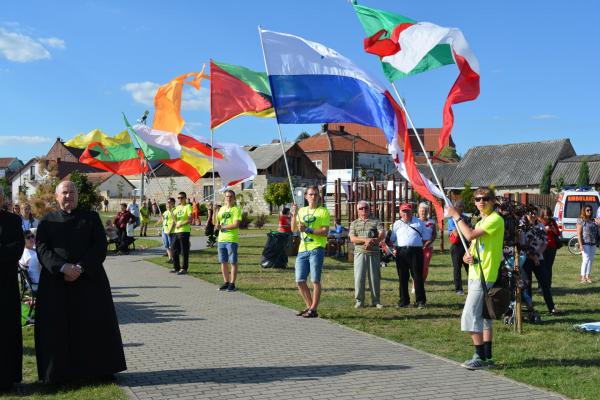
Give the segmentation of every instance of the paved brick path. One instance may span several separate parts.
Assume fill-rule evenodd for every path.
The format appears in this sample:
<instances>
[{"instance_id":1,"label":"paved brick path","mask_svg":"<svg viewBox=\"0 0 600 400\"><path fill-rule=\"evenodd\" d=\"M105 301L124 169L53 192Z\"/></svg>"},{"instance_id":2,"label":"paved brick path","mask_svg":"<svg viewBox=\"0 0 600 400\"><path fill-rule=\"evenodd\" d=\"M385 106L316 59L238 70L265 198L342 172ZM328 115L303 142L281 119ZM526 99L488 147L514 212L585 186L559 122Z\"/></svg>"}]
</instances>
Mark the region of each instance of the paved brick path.
<instances>
[{"instance_id":1,"label":"paved brick path","mask_svg":"<svg viewBox=\"0 0 600 400\"><path fill-rule=\"evenodd\" d=\"M467 398L524 399L556 399L560 397L481 371L471 372L450 361L319 319L308 320L296 317L292 310L264 302L241 293L220 293L213 285L188 276L177 276L158 266L144 261L142 256L109 257L106 266L112 286L126 351L128 371L119 375L119 381L133 399L405 399L463 399ZM201 244L195 239L193 248Z\"/></svg>"}]
</instances>

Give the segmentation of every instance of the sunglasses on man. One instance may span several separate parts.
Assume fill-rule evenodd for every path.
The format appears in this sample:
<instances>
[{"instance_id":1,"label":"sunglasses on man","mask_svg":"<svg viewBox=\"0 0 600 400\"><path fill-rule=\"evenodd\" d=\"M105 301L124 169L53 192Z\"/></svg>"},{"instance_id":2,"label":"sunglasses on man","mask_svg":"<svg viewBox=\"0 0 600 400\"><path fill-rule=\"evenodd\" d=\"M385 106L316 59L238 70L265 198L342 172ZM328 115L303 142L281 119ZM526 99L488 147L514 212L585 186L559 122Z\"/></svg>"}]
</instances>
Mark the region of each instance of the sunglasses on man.
<instances>
[{"instance_id":1,"label":"sunglasses on man","mask_svg":"<svg viewBox=\"0 0 600 400\"><path fill-rule=\"evenodd\" d=\"M486 202L490 201L490 197L486 196L482 196L480 197L476 197L474 198L474 202Z\"/></svg>"},{"instance_id":2,"label":"sunglasses on man","mask_svg":"<svg viewBox=\"0 0 600 400\"><path fill-rule=\"evenodd\" d=\"M358 210L367 210L370 208L366 206L362 206L364 207L358 207Z\"/></svg>"}]
</instances>

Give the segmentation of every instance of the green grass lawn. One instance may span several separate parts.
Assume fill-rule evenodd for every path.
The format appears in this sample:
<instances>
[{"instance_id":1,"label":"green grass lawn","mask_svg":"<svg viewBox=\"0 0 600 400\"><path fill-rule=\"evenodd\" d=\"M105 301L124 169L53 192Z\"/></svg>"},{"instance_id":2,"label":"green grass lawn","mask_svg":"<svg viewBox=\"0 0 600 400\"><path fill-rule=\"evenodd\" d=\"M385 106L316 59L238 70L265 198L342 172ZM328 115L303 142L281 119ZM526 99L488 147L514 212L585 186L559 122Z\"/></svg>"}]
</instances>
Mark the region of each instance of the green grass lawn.
<instances>
[{"instance_id":1,"label":"green grass lawn","mask_svg":"<svg viewBox=\"0 0 600 400\"><path fill-rule=\"evenodd\" d=\"M570 255L563 247L557 256L554 268L553 288L556 305L563 313L557 316L548 315L541 295L534 294L535 305L542 315L542 323L534 325L524 323L524 334L514 334L512 327L495 321L494 357L499 367L494 372L522 382L549 389L572 398L583 399L600 399L600 335L579 333L571 329L574 323L600 321L600 286L597 282L586 285L578 284L580 257ZM353 264L330 258L326 259L322 283L324 288L319 313L322 317L353 328L409 345L428 352L461 362L470 357L473 351L468 335L460 332L460 317L465 298L454 293L452 281L452 269L449 255L435 252L426 286L428 302L426 309L397 309L393 306L398 302L398 279L393 264L382 270L382 303L386 306L382 311L373 308L353 309ZM290 268L283 270L261 269L259 262L265 238L240 238L240 273L237 285L241 291L258 298L296 310L305 308L295 288L293 268L295 257L290 257ZM190 261L190 274L204 280L217 284L223 283L214 248L193 252ZM161 256L150 260L167 268L171 268ZM600 257L597 257L594 269L600 268Z\"/></svg>"}]
</instances>

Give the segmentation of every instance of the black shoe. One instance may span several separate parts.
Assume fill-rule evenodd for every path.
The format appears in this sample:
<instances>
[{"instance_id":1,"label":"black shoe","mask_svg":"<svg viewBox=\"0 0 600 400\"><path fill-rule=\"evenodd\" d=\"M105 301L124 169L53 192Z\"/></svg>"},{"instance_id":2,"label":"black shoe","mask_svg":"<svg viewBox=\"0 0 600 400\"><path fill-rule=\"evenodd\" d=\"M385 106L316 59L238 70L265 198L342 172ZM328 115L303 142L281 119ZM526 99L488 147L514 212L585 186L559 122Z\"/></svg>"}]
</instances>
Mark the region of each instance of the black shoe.
<instances>
[{"instance_id":1,"label":"black shoe","mask_svg":"<svg viewBox=\"0 0 600 400\"><path fill-rule=\"evenodd\" d=\"M229 283L225 283L220 287L217 289L220 291L225 291L229 289L229 285L230 285Z\"/></svg>"},{"instance_id":2,"label":"black shoe","mask_svg":"<svg viewBox=\"0 0 600 400\"><path fill-rule=\"evenodd\" d=\"M230 283L227 289L228 292L233 292L237 290L234 283Z\"/></svg>"},{"instance_id":3,"label":"black shoe","mask_svg":"<svg viewBox=\"0 0 600 400\"><path fill-rule=\"evenodd\" d=\"M410 303L402 304L403 303L398 303L396 307L399 308L406 308L410 307Z\"/></svg>"},{"instance_id":4,"label":"black shoe","mask_svg":"<svg viewBox=\"0 0 600 400\"><path fill-rule=\"evenodd\" d=\"M179 269L173 269L168 272L172 273L178 273L179 271Z\"/></svg>"},{"instance_id":5,"label":"black shoe","mask_svg":"<svg viewBox=\"0 0 600 400\"><path fill-rule=\"evenodd\" d=\"M167 263L172 264L174 263L173 259L169 259L167 262Z\"/></svg>"},{"instance_id":6,"label":"black shoe","mask_svg":"<svg viewBox=\"0 0 600 400\"><path fill-rule=\"evenodd\" d=\"M178 271L177 274L178 275L184 275L188 273L187 270L183 269L182 269Z\"/></svg>"},{"instance_id":7,"label":"black shoe","mask_svg":"<svg viewBox=\"0 0 600 400\"><path fill-rule=\"evenodd\" d=\"M425 308L425 303L417 303L416 306L418 309L422 309Z\"/></svg>"}]
</instances>

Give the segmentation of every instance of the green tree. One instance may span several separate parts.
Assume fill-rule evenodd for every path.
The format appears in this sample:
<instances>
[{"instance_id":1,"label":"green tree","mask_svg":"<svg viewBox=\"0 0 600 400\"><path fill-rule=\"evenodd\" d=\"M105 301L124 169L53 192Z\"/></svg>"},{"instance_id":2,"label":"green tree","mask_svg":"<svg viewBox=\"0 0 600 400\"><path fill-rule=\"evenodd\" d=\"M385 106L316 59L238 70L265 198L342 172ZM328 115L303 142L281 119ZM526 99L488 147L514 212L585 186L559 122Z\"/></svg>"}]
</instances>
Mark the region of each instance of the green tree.
<instances>
[{"instance_id":1,"label":"green tree","mask_svg":"<svg viewBox=\"0 0 600 400\"><path fill-rule=\"evenodd\" d=\"M576 182L577 186L589 186L589 168L588 164L586 160L585 160L581 162L578 177Z\"/></svg>"},{"instance_id":2,"label":"green tree","mask_svg":"<svg viewBox=\"0 0 600 400\"><path fill-rule=\"evenodd\" d=\"M1 186L6 197L7 195L8 197L10 190L10 185L7 179L8 178L2 177L4 178L0 178L0 188Z\"/></svg>"},{"instance_id":3,"label":"green tree","mask_svg":"<svg viewBox=\"0 0 600 400\"><path fill-rule=\"evenodd\" d=\"M455 148L451 146L445 146L441 151L439 155L440 158L451 160L459 161L461 160L461 156L457 153Z\"/></svg>"},{"instance_id":4,"label":"green tree","mask_svg":"<svg viewBox=\"0 0 600 400\"><path fill-rule=\"evenodd\" d=\"M96 187L92 183L88 181L87 177L78 171L71 172L70 180L74 183L78 190L79 194L78 208L88 210L92 210L98 208L102 200L100 195L96 191Z\"/></svg>"},{"instance_id":5,"label":"green tree","mask_svg":"<svg viewBox=\"0 0 600 400\"><path fill-rule=\"evenodd\" d=\"M290 188L288 182L277 182L268 184L265 192L264 193L263 197L270 205L280 206L291 202L292 198Z\"/></svg>"},{"instance_id":6,"label":"green tree","mask_svg":"<svg viewBox=\"0 0 600 400\"><path fill-rule=\"evenodd\" d=\"M565 185L565 178L562 174L558 179L555 184L555 189L556 187L557 192L561 192L560 191Z\"/></svg>"},{"instance_id":7,"label":"green tree","mask_svg":"<svg viewBox=\"0 0 600 400\"><path fill-rule=\"evenodd\" d=\"M308 132L304 131L297 136L296 141L297 142L298 142L311 137L311 136Z\"/></svg>"},{"instance_id":8,"label":"green tree","mask_svg":"<svg viewBox=\"0 0 600 400\"><path fill-rule=\"evenodd\" d=\"M476 208L473 201L474 193L473 189L471 187L471 181L468 180L464 182L464 189L461 191L460 196L464 204L464 208L466 213L472 213L476 211Z\"/></svg>"},{"instance_id":9,"label":"green tree","mask_svg":"<svg viewBox=\"0 0 600 400\"><path fill-rule=\"evenodd\" d=\"M552 165L551 164L547 164L543 173L542 179L540 185L540 193L543 194L548 194L550 193L551 185Z\"/></svg>"}]
</instances>

